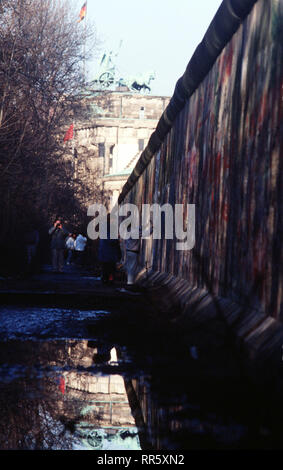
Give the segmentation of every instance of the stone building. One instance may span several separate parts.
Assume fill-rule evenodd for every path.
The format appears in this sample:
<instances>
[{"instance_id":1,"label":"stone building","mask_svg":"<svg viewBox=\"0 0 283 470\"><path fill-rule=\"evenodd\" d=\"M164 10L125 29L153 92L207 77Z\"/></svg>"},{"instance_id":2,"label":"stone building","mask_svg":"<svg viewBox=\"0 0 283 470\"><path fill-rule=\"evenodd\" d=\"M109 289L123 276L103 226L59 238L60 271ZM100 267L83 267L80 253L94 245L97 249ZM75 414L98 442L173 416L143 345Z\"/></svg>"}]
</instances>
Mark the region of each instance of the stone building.
<instances>
[{"instance_id":1,"label":"stone building","mask_svg":"<svg viewBox=\"0 0 283 470\"><path fill-rule=\"evenodd\" d=\"M75 110L73 153L75 165L75 175L88 185L99 188L94 197L101 199L99 200L86 201L86 204L101 202L104 195L104 203L108 202L110 208L114 205L122 188L135 165L141 153L146 146L149 139L170 99L169 97L154 96L134 93L120 89L114 91L106 91L86 94L81 110Z\"/></svg>"}]
</instances>

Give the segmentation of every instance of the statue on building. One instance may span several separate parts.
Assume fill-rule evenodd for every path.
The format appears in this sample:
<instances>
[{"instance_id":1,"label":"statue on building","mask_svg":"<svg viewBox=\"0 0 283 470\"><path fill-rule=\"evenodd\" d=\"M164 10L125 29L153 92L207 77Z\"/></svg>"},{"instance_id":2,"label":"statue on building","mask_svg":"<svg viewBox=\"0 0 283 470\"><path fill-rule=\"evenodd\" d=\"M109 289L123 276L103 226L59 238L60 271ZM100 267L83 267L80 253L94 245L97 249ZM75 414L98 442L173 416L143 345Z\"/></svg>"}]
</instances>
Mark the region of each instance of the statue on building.
<instances>
[{"instance_id":1,"label":"statue on building","mask_svg":"<svg viewBox=\"0 0 283 470\"><path fill-rule=\"evenodd\" d=\"M115 78L116 68L113 59L113 51L108 52L110 53L104 53L101 59L100 64L99 72L97 77L96 78L95 82L96 82L103 88L109 88L115 82Z\"/></svg>"},{"instance_id":2,"label":"statue on building","mask_svg":"<svg viewBox=\"0 0 283 470\"><path fill-rule=\"evenodd\" d=\"M105 52L102 56L99 64L99 68L96 76L92 84L94 87L98 87L100 89L113 89L113 86L123 87L127 87L129 91L138 92L142 92L149 93L151 90L150 86L150 82L155 79L155 72L149 72L136 76L132 76L116 79L117 69L115 64L115 60L122 45L122 41L121 41L117 52L113 54L113 51Z\"/></svg>"},{"instance_id":3,"label":"statue on building","mask_svg":"<svg viewBox=\"0 0 283 470\"><path fill-rule=\"evenodd\" d=\"M115 83L116 79L116 69L115 60L118 55L120 49L123 41L120 41L119 47L116 53L113 53L113 51L106 52L102 55L99 66L98 72L93 82L96 87L98 85L101 89L109 88Z\"/></svg>"}]
</instances>

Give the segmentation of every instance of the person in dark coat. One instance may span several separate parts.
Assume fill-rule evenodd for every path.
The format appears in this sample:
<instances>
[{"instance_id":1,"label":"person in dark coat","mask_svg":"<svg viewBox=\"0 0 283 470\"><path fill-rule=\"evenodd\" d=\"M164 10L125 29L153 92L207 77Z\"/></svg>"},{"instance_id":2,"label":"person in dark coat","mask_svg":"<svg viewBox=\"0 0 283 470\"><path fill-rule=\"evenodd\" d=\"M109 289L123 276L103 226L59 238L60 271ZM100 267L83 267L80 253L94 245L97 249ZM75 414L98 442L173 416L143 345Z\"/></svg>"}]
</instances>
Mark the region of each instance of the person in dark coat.
<instances>
[{"instance_id":1,"label":"person in dark coat","mask_svg":"<svg viewBox=\"0 0 283 470\"><path fill-rule=\"evenodd\" d=\"M102 279L101 277L103 283L113 283L115 275L116 267L116 263L121 260L121 252L119 240L110 238L110 227L109 216L107 222L107 239L99 239L98 256L98 260L100 261L102 269Z\"/></svg>"},{"instance_id":2,"label":"person in dark coat","mask_svg":"<svg viewBox=\"0 0 283 470\"><path fill-rule=\"evenodd\" d=\"M29 268L30 268L35 258L37 252L39 241L39 231L33 226L31 226L29 230L26 232L25 237L25 243L27 262Z\"/></svg>"},{"instance_id":3,"label":"person in dark coat","mask_svg":"<svg viewBox=\"0 0 283 470\"><path fill-rule=\"evenodd\" d=\"M51 241L52 261L53 270L56 272L63 272L64 264L64 259L65 245L66 237L68 236L69 232L63 227L61 219L57 219L49 230L49 233L52 237Z\"/></svg>"}]
</instances>

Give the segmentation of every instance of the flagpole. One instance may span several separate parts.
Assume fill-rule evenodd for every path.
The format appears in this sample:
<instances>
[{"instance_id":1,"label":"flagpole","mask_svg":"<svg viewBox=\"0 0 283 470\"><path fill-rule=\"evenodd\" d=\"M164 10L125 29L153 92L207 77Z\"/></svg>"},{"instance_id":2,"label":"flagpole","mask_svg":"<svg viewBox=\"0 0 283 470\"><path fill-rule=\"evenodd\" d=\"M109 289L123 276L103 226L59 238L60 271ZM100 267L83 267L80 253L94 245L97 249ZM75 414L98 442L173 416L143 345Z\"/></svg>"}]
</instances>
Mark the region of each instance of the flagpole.
<instances>
[{"instance_id":1,"label":"flagpole","mask_svg":"<svg viewBox=\"0 0 283 470\"><path fill-rule=\"evenodd\" d=\"M86 45L86 22L85 20L84 33L84 55L83 70L84 83L85 85L85 81L86 75L85 77L86 72L85 67L85 61Z\"/></svg>"},{"instance_id":2,"label":"flagpole","mask_svg":"<svg viewBox=\"0 0 283 470\"><path fill-rule=\"evenodd\" d=\"M76 179L76 166L75 149L75 144L74 140L75 132L74 133L75 129L75 123L73 119L73 130L72 147L72 157L73 161L74 173L73 178Z\"/></svg>"},{"instance_id":3,"label":"flagpole","mask_svg":"<svg viewBox=\"0 0 283 470\"><path fill-rule=\"evenodd\" d=\"M85 85L86 77L86 69L85 65L86 59L86 27L87 7L87 0L86 0L83 5L80 11L79 17L80 17L78 21L79 23L84 20L83 39L83 82Z\"/></svg>"},{"instance_id":4,"label":"flagpole","mask_svg":"<svg viewBox=\"0 0 283 470\"><path fill-rule=\"evenodd\" d=\"M86 48L86 30L87 14L87 0L86 2L86 11L84 21L85 19L84 30L84 62L83 69L84 83L85 85L86 79L86 69L85 65L86 59L85 60Z\"/></svg>"}]
</instances>

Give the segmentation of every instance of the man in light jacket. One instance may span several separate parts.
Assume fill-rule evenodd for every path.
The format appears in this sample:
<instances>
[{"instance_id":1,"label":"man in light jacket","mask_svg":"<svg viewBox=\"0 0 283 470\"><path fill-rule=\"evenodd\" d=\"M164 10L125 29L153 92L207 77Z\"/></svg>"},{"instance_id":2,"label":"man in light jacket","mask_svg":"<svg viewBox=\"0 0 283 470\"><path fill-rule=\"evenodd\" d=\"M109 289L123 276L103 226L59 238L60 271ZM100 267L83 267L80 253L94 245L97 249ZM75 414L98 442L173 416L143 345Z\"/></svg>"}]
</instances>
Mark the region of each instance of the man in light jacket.
<instances>
[{"instance_id":1,"label":"man in light jacket","mask_svg":"<svg viewBox=\"0 0 283 470\"><path fill-rule=\"evenodd\" d=\"M83 256L85 248L87 242L87 238L80 234L79 234L76 239L75 242L74 247L75 245L76 260L77 258L78 265L82 265L83 263Z\"/></svg>"}]
</instances>

